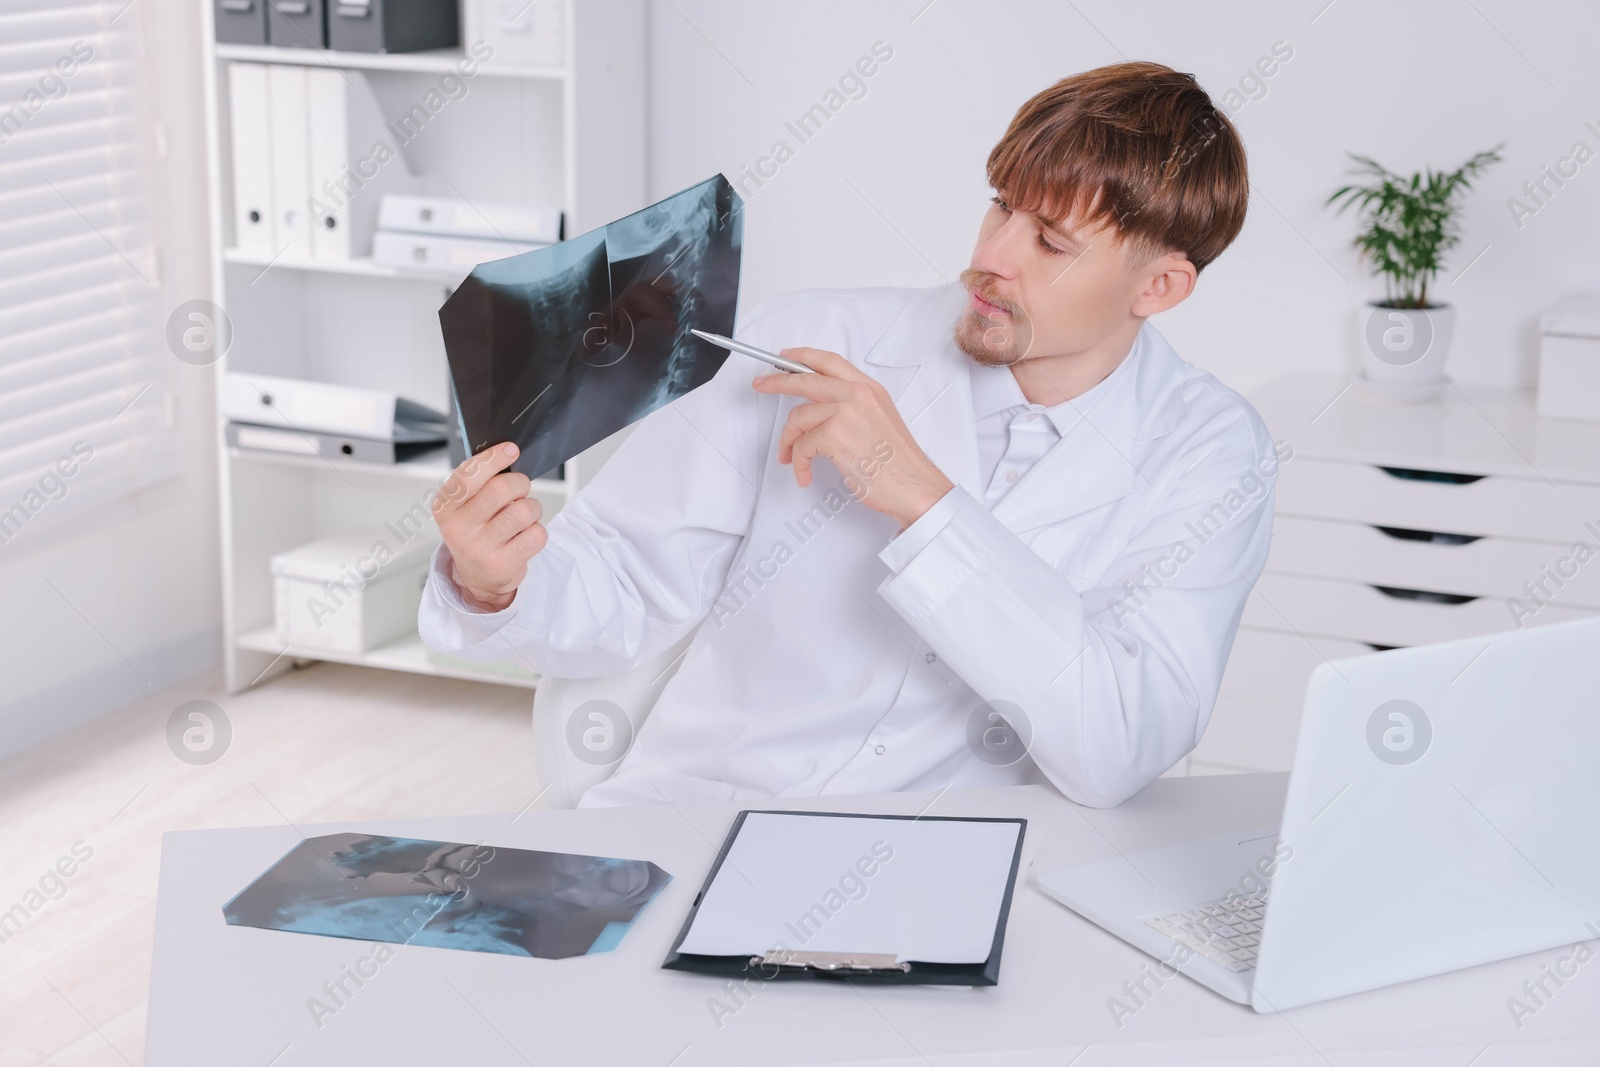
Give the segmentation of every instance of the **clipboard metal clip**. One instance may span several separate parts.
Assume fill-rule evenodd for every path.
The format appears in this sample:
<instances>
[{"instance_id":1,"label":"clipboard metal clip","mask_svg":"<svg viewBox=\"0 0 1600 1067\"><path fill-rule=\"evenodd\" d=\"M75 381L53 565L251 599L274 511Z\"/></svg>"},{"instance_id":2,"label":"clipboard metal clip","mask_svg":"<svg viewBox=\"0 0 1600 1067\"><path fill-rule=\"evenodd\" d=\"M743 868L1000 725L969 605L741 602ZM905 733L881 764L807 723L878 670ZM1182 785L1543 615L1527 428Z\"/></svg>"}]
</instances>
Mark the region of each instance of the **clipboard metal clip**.
<instances>
[{"instance_id":1,"label":"clipboard metal clip","mask_svg":"<svg viewBox=\"0 0 1600 1067\"><path fill-rule=\"evenodd\" d=\"M899 962L893 953L860 953L784 950L770 950L762 956L751 956L751 965L786 967L824 972L880 972L884 971L909 972L912 966L906 962Z\"/></svg>"}]
</instances>

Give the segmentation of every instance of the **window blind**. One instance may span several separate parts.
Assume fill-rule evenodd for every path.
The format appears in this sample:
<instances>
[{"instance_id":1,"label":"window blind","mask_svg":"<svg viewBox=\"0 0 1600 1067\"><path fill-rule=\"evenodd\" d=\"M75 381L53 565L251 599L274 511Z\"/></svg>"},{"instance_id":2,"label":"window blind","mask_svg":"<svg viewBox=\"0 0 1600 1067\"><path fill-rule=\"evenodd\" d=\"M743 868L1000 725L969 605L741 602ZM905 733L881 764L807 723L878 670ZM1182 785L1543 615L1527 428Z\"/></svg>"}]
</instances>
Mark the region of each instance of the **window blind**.
<instances>
[{"instance_id":1,"label":"window blind","mask_svg":"<svg viewBox=\"0 0 1600 1067\"><path fill-rule=\"evenodd\" d=\"M26 532L147 487L178 472L180 455L169 407L174 359L166 347L157 252L151 221L151 156L141 83L142 5L124 0L5 0L0 6L0 550Z\"/></svg>"}]
</instances>

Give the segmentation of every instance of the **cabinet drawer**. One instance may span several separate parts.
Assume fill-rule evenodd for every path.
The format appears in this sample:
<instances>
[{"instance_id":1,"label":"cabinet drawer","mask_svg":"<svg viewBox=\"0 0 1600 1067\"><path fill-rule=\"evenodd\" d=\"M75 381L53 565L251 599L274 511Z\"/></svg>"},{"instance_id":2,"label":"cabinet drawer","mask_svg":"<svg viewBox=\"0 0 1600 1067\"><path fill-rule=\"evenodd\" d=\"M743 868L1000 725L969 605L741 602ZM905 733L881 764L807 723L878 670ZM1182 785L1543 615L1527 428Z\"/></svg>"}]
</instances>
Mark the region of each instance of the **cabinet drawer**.
<instances>
[{"instance_id":1,"label":"cabinet drawer","mask_svg":"<svg viewBox=\"0 0 1600 1067\"><path fill-rule=\"evenodd\" d=\"M1337 638L1389 646L1410 646L1489 634L1519 628L1504 598L1478 598L1462 603L1437 603L1389 596L1370 585L1266 572L1261 577L1246 604L1241 623L1250 627ZM1522 620L1523 625L1539 625L1592 617L1596 613L1552 603Z\"/></svg>"},{"instance_id":2,"label":"cabinet drawer","mask_svg":"<svg viewBox=\"0 0 1600 1067\"><path fill-rule=\"evenodd\" d=\"M1283 515L1275 519L1268 570L1281 573L1347 580L1362 583L1505 599L1515 597L1524 599L1531 610L1542 600L1600 611L1600 553L1574 554L1572 546L1486 536L1460 544L1422 531ZM1531 595L1523 586L1530 581L1535 587Z\"/></svg>"},{"instance_id":3,"label":"cabinet drawer","mask_svg":"<svg viewBox=\"0 0 1600 1067\"><path fill-rule=\"evenodd\" d=\"M1513 537L1568 545L1580 538L1593 542L1600 534L1600 486L1489 476L1457 483L1396 475L1391 468L1297 457L1282 465L1276 490L1276 509L1280 515L1338 519L1378 525L1485 536Z\"/></svg>"},{"instance_id":4,"label":"cabinet drawer","mask_svg":"<svg viewBox=\"0 0 1600 1067\"><path fill-rule=\"evenodd\" d=\"M1345 639L1315 636L1303 636L1284 630L1265 630L1242 626L1237 634L1219 691L1219 700L1263 701L1299 708L1303 703L1309 678L1314 668L1324 662L1373 653L1368 644Z\"/></svg>"}]
</instances>

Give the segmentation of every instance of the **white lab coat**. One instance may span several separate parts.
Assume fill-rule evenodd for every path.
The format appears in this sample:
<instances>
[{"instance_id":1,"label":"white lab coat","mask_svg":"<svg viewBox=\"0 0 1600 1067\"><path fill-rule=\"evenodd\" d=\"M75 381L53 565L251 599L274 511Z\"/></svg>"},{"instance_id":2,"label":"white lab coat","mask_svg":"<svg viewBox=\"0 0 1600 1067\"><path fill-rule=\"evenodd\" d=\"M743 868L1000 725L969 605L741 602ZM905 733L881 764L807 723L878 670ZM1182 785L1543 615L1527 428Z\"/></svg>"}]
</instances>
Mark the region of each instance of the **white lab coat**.
<instances>
[{"instance_id":1,"label":"white lab coat","mask_svg":"<svg viewBox=\"0 0 1600 1067\"><path fill-rule=\"evenodd\" d=\"M739 325L739 338L770 350L802 345L837 351L885 385L917 441L957 488L900 536L917 550L905 560L889 548L900 524L852 498L830 460L818 457L807 489L774 457L787 412L803 399L754 392L750 383L765 365L732 355L711 382L646 417L592 482L548 522L549 538L510 609L490 616L466 612L435 562L419 619L426 643L458 657L507 660L510 645L547 677L588 677L624 672L700 628L613 777L589 790L581 804L734 800L1047 781L1080 804L1116 806L1189 753L1205 729L1245 600L1267 557L1277 456L1265 426L1244 398L1182 360L1147 322L1127 359L1066 433L989 511L984 509L968 362L951 337L967 293L957 284L926 290L807 291L767 301ZM1028 753L1008 766L978 756L999 711Z\"/></svg>"}]
</instances>

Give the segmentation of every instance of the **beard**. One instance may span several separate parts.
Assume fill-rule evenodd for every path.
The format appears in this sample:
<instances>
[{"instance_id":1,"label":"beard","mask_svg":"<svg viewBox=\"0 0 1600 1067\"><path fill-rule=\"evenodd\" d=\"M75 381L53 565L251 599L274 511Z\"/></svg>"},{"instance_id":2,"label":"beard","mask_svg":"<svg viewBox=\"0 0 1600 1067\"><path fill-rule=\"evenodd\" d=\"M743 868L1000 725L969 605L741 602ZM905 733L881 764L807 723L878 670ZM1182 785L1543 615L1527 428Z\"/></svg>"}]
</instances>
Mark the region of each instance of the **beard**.
<instances>
[{"instance_id":1,"label":"beard","mask_svg":"<svg viewBox=\"0 0 1600 1067\"><path fill-rule=\"evenodd\" d=\"M954 341L962 351L979 364L992 367L1009 367L1027 357L1033 338L1031 323L1021 307L1000 297L993 287L992 276L985 272L969 269L962 272L960 280L967 288L1005 312L986 317L970 306L966 308L957 323L954 333Z\"/></svg>"}]
</instances>

